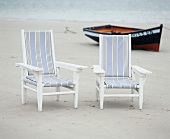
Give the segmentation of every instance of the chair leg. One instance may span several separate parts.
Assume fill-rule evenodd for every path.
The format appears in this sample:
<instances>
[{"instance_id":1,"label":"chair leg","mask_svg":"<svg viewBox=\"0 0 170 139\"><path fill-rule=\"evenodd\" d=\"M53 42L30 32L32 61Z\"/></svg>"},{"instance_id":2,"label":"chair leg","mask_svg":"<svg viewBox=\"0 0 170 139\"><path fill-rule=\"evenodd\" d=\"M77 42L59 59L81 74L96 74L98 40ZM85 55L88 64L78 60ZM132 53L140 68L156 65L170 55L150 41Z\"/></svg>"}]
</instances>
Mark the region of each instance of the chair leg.
<instances>
[{"instance_id":1,"label":"chair leg","mask_svg":"<svg viewBox=\"0 0 170 139\"><path fill-rule=\"evenodd\" d=\"M77 109L78 107L78 82L77 82L74 87L75 94L74 95L74 108Z\"/></svg>"},{"instance_id":2,"label":"chair leg","mask_svg":"<svg viewBox=\"0 0 170 139\"><path fill-rule=\"evenodd\" d=\"M104 77L100 77L100 85L99 90L100 104L100 109L103 109L104 97Z\"/></svg>"},{"instance_id":3,"label":"chair leg","mask_svg":"<svg viewBox=\"0 0 170 139\"><path fill-rule=\"evenodd\" d=\"M99 92L97 88L96 89L96 101L100 100L99 99Z\"/></svg>"},{"instance_id":4,"label":"chair leg","mask_svg":"<svg viewBox=\"0 0 170 139\"><path fill-rule=\"evenodd\" d=\"M139 79L139 85L140 83L139 90L139 109L141 110L143 107L143 89L145 78L145 76L141 77Z\"/></svg>"},{"instance_id":5,"label":"chair leg","mask_svg":"<svg viewBox=\"0 0 170 139\"><path fill-rule=\"evenodd\" d=\"M22 79L21 84L21 96L22 104L26 104L26 100L27 90L28 89L24 88L25 83L26 84Z\"/></svg>"},{"instance_id":6,"label":"chair leg","mask_svg":"<svg viewBox=\"0 0 170 139\"><path fill-rule=\"evenodd\" d=\"M132 88L131 90L131 94L134 94L134 90ZM131 99L133 103L134 97L131 98Z\"/></svg>"},{"instance_id":7,"label":"chair leg","mask_svg":"<svg viewBox=\"0 0 170 139\"><path fill-rule=\"evenodd\" d=\"M24 83L24 79L26 72L25 74L25 70L21 70L21 98L22 104L26 104L26 100L27 90L28 89L24 88L24 85L26 85L25 81Z\"/></svg>"},{"instance_id":8,"label":"chair leg","mask_svg":"<svg viewBox=\"0 0 170 139\"><path fill-rule=\"evenodd\" d=\"M74 72L73 79L74 83L75 81L75 86L74 84L73 90L75 91L74 98L74 108L78 108L78 95L79 85L79 81L78 83L80 76L80 72Z\"/></svg>"},{"instance_id":9,"label":"chair leg","mask_svg":"<svg viewBox=\"0 0 170 139\"><path fill-rule=\"evenodd\" d=\"M141 110L143 106L143 88L142 86L139 90L139 109Z\"/></svg>"},{"instance_id":10,"label":"chair leg","mask_svg":"<svg viewBox=\"0 0 170 139\"><path fill-rule=\"evenodd\" d=\"M100 87L100 109L103 109L104 99L104 88L102 87Z\"/></svg>"},{"instance_id":11,"label":"chair leg","mask_svg":"<svg viewBox=\"0 0 170 139\"><path fill-rule=\"evenodd\" d=\"M60 87L56 87L56 91L59 92L60 92ZM57 95L57 101L59 101L60 97L60 95Z\"/></svg>"},{"instance_id":12,"label":"chair leg","mask_svg":"<svg viewBox=\"0 0 170 139\"><path fill-rule=\"evenodd\" d=\"M42 110L42 106L43 96L42 92L43 94L42 90L43 92L42 87L43 86L37 86L37 95L38 107L38 111L41 112Z\"/></svg>"}]
</instances>

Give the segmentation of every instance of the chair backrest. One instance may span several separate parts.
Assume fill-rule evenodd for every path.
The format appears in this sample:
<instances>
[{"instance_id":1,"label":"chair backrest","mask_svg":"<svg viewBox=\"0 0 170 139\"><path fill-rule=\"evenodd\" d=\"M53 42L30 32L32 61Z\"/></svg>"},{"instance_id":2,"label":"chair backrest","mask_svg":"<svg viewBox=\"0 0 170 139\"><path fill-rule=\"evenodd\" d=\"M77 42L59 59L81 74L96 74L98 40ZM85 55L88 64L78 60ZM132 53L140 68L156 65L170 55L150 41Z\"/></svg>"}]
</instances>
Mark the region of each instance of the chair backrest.
<instances>
[{"instance_id":1,"label":"chair backrest","mask_svg":"<svg viewBox=\"0 0 170 139\"><path fill-rule=\"evenodd\" d=\"M23 57L24 63L41 68L43 68L43 74L56 74L55 59L54 49L53 38L53 34L52 30L42 31L28 31L22 30L21 32L23 53ZM30 75L33 73L29 72L27 73Z\"/></svg>"},{"instance_id":2,"label":"chair backrest","mask_svg":"<svg viewBox=\"0 0 170 139\"><path fill-rule=\"evenodd\" d=\"M131 35L100 35L99 45L100 49L100 59L99 63L101 67L105 70L105 76L108 77L131 77Z\"/></svg>"}]
</instances>

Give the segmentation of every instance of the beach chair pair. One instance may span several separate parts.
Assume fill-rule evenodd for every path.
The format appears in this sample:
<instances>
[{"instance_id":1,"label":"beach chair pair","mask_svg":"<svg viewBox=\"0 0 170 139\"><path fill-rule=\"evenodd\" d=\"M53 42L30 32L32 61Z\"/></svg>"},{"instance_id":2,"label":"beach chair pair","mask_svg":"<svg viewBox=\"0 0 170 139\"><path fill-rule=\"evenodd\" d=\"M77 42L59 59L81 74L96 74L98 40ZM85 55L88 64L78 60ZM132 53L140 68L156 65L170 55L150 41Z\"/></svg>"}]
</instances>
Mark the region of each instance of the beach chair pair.
<instances>
[{"instance_id":1,"label":"beach chair pair","mask_svg":"<svg viewBox=\"0 0 170 139\"><path fill-rule=\"evenodd\" d=\"M28 90L36 92L37 96L38 107L38 111L42 111L43 96L56 95L58 101L60 95L68 94L72 94L74 97L74 108L78 108L78 100L79 82L80 74L84 69L89 68L86 66L78 65L57 61L55 61L54 45L53 40L53 34L52 30L40 31L28 31L22 30L21 33L22 41L23 59L23 63L16 63L16 66L21 68L21 92L22 104L25 104ZM99 48L100 52L100 56L99 65L93 65L93 70L96 75L96 96L100 101L100 109L104 109L103 108L104 97L139 97L139 109L142 109L143 103L143 86L145 82L147 73L148 74L152 72L144 69L137 66L131 66L131 35L100 35L100 46ZM128 94L112 94L105 93L105 89L129 89L133 91ZM69 79L60 75L60 68L67 69L73 71L73 79ZM55 92L43 92L43 87L55 87ZM67 88L68 91L62 91L61 87Z\"/></svg>"}]
</instances>

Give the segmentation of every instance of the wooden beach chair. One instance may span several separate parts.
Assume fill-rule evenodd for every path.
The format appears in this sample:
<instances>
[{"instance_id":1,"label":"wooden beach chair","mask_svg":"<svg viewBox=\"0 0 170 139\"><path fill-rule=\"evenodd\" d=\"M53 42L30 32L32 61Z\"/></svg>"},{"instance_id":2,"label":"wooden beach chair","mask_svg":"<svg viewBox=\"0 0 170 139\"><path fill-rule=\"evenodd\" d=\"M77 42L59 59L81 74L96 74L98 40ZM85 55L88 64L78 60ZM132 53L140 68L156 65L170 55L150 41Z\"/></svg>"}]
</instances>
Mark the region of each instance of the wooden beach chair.
<instances>
[{"instance_id":1,"label":"wooden beach chair","mask_svg":"<svg viewBox=\"0 0 170 139\"><path fill-rule=\"evenodd\" d=\"M69 94L73 94L74 98L74 108L78 108L78 99L79 83L80 73L81 73L83 69L87 68L86 66L71 64L58 61L55 61L54 45L53 40L53 34L52 30L42 31L28 31L22 30L21 33L22 41L23 59L23 63L16 63L16 66L21 68L21 73L22 103L25 104L26 100L27 90L29 90L33 91L37 93L38 109L38 111L42 111L42 108L43 96L53 95L57 95L57 99L59 100L59 95ZM69 70L73 71L73 78L72 80L67 78L60 75L60 68L68 69ZM43 87L55 87L57 91L51 92L43 92ZM68 88L63 90L69 90L67 91L61 91L61 87Z\"/></svg>"},{"instance_id":2,"label":"wooden beach chair","mask_svg":"<svg viewBox=\"0 0 170 139\"><path fill-rule=\"evenodd\" d=\"M93 70L96 75L96 94L97 100L100 99L100 109L103 109L104 97L132 97L132 101L134 96L139 98L139 109L142 109L143 105L143 87L146 79L146 75L151 73L151 72L140 67L136 66L131 66L131 35L100 35L99 52L99 65L93 65ZM106 93L106 89L129 89L132 91L130 92L125 94L125 91L120 94L120 93L114 94L116 93Z\"/></svg>"}]
</instances>

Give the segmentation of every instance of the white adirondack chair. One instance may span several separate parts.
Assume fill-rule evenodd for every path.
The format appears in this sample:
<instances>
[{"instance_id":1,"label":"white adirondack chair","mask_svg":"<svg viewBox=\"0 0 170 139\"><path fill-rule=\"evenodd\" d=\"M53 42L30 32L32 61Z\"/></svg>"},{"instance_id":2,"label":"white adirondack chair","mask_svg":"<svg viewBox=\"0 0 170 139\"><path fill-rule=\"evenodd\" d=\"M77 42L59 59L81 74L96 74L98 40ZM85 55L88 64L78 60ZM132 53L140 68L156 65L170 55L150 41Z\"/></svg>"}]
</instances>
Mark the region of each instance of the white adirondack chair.
<instances>
[{"instance_id":1,"label":"white adirondack chair","mask_svg":"<svg viewBox=\"0 0 170 139\"><path fill-rule=\"evenodd\" d=\"M38 111L42 111L42 106L43 96L53 95L57 95L57 100L59 100L59 95L69 94L73 94L74 96L74 108L78 108L78 90L80 73L81 73L83 69L87 68L86 66L71 64L58 61L55 61L54 47L53 38L53 34L52 30L42 31L26 31L22 30L21 33L23 56L23 63L16 63L16 66L21 68L21 85L22 91L21 89L22 103L25 104L26 102L26 97L27 91L28 89L33 91L37 93L38 109ZM68 69L69 70L73 71L73 79L71 80L61 76L60 73L60 68ZM56 87L56 92L49 92L47 93L43 92L43 87ZM62 91L61 92L60 87L65 87L69 91Z\"/></svg>"},{"instance_id":2,"label":"white adirondack chair","mask_svg":"<svg viewBox=\"0 0 170 139\"><path fill-rule=\"evenodd\" d=\"M147 70L137 66L131 66L131 35L100 35L99 54L99 65L93 65L93 70L96 75L96 94L97 100L100 99L100 109L103 109L104 97L132 97L132 101L134 96L139 98L139 109L142 109L143 105L143 87L146 79L146 75L151 73L151 72ZM108 94L105 93L106 89L130 89L133 91L132 92L128 94L128 93L117 94L113 93Z\"/></svg>"}]
</instances>

